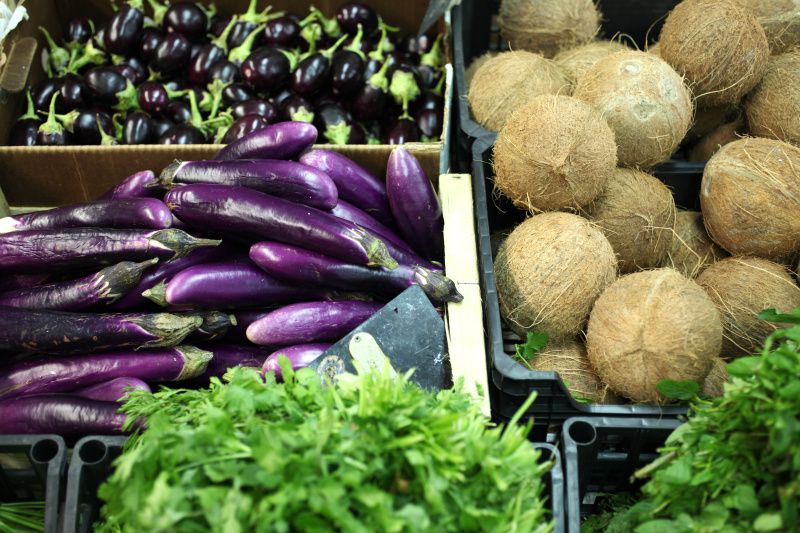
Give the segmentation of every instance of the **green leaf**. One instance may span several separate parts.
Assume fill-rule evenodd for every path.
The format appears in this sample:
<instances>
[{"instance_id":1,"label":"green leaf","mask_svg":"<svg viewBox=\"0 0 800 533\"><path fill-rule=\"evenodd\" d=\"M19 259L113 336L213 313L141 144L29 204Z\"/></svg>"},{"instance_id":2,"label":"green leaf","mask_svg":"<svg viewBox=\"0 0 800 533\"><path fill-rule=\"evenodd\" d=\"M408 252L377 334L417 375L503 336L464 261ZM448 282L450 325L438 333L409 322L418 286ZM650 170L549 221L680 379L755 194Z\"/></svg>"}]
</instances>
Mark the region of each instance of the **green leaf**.
<instances>
[{"instance_id":1,"label":"green leaf","mask_svg":"<svg viewBox=\"0 0 800 533\"><path fill-rule=\"evenodd\" d=\"M731 377L739 377L745 379L751 378L758 369L762 362L762 356L751 356L749 357L744 357L738 358L728 364L726 368Z\"/></svg>"},{"instance_id":2,"label":"green leaf","mask_svg":"<svg viewBox=\"0 0 800 533\"><path fill-rule=\"evenodd\" d=\"M656 386L658 391L664 396L668 398L684 401L688 401L697 396L700 391L700 386L697 382L689 380L680 381L665 379L659 381Z\"/></svg>"},{"instance_id":3,"label":"green leaf","mask_svg":"<svg viewBox=\"0 0 800 533\"><path fill-rule=\"evenodd\" d=\"M758 318L761 320L778 323L800 324L800 308L796 308L790 313L779 313L773 307L762 311L758 314Z\"/></svg>"},{"instance_id":4,"label":"green leaf","mask_svg":"<svg viewBox=\"0 0 800 533\"><path fill-rule=\"evenodd\" d=\"M754 488L750 485L740 485L735 487L730 495L724 499L726 505L741 512L743 515L754 515L759 512L760 508L757 496Z\"/></svg>"},{"instance_id":5,"label":"green leaf","mask_svg":"<svg viewBox=\"0 0 800 533\"><path fill-rule=\"evenodd\" d=\"M547 346L549 339L548 334L543 332L528 332L526 342L523 344L517 344L515 348L517 357L529 362L536 356L536 354Z\"/></svg>"},{"instance_id":6,"label":"green leaf","mask_svg":"<svg viewBox=\"0 0 800 533\"><path fill-rule=\"evenodd\" d=\"M640 525L635 529L635 533L657 533L672 532L676 531L676 524L670 520L658 519L660 520L651 520Z\"/></svg>"},{"instance_id":7,"label":"green leaf","mask_svg":"<svg viewBox=\"0 0 800 533\"><path fill-rule=\"evenodd\" d=\"M759 516L756 519L753 523L753 531L776 531L783 528L783 522L780 513L764 513Z\"/></svg>"}]
</instances>

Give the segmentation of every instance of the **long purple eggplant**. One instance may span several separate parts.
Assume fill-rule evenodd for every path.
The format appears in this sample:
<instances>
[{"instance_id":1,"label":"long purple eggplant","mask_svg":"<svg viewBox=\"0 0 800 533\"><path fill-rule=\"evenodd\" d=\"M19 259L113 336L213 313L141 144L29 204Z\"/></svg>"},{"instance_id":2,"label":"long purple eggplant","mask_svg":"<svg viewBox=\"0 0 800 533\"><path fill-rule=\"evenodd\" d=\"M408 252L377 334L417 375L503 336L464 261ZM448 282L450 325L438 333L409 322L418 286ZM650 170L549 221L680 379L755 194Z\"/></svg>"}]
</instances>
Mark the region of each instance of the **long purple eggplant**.
<instances>
[{"instance_id":1,"label":"long purple eggplant","mask_svg":"<svg viewBox=\"0 0 800 533\"><path fill-rule=\"evenodd\" d=\"M418 160L405 149L401 147L393 150L388 161L386 179L387 191L391 210L402 234L409 243L424 256L433 260L441 260L444 253L443 228L444 226L441 208L431 183Z\"/></svg>"},{"instance_id":2,"label":"long purple eggplant","mask_svg":"<svg viewBox=\"0 0 800 533\"><path fill-rule=\"evenodd\" d=\"M203 340L214 340L224 337L232 328L236 326L236 319L234 315L225 313L218 311L209 311L202 313L193 313L195 316L199 316L202 320L202 325L189 336L192 338Z\"/></svg>"},{"instance_id":3,"label":"long purple eggplant","mask_svg":"<svg viewBox=\"0 0 800 533\"><path fill-rule=\"evenodd\" d=\"M270 239L306 247L349 262L371 266L397 267L397 263L387 251L386 245L379 239L357 225L311 207L301 205L245 188L202 184L198 185L189 185L172 190L165 196L165 201L180 218L191 225L226 234L249 235L258 239Z\"/></svg>"},{"instance_id":4,"label":"long purple eggplant","mask_svg":"<svg viewBox=\"0 0 800 533\"><path fill-rule=\"evenodd\" d=\"M247 341L246 332L249 325L273 311L276 307L272 306L256 310L237 310L234 314L236 321L236 325L230 329L225 339L226 341L237 342Z\"/></svg>"},{"instance_id":5,"label":"long purple eggplant","mask_svg":"<svg viewBox=\"0 0 800 533\"><path fill-rule=\"evenodd\" d=\"M261 368L265 360L270 354L271 350L262 347L248 346L243 346L228 344L209 344L202 347L213 353L213 358L209 363L205 371L200 377L206 379L213 377L222 377L228 369L239 366Z\"/></svg>"},{"instance_id":6,"label":"long purple eggplant","mask_svg":"<svg viewBox=\"0 0 800 533\"><path fill-rule=\"evenodd\" d=\"M187 161L174 163L166 167L162 172L159 179L162 185L169 188L174 185L205 183L209 184L241 186L313 207L327 210L336 206L338 200L337 187L328 175L315 168L292 161L274 160L236 160L234 161Z\"/></svg>"},{"instance_id":7,"label":"long purple eggplant","mask_svg":"<svg viewBox=\"0 0 800 533\"><path fill-rule=\"evenodd\" d=\"M396 295L412 285L419 285L434 303L453 302L461 302L463 298L452 281L440 273L423 267L402 265L392 270L370 268L349 263L298 247L272 242L262 242L252 246L250 250L250 259L269 274L287 283L305 286L329 287L342 290L373 292Z\"/></svg>"},{"instance_id":8,"label":"long purple eggplant","mask_svg":"<svg viewBox=\"0 0 800 533\"><path fill-rule=\"evenodd\" d=\"M108 305L129 292L139 281L144 270L159 261L155 258L144 262L136 263L126 261L103 269L94 274L75 280L51 283L30 288L14 290L0 294L0 306L30 309L44 309L68 311L77 311L96 306Z\"/></svg>"},{"instance_id":9,"label":"long purple eggplant","mask_svg":"<svg viewBox=\"0 0 800 533\"><path fill-rule=\"evenodd\" d=\"M303 122L282 122L253 132L228 145L219 151L213 159L220 161L240 159L292 159L314 144L317 138L317 130L313 125Z\"/></svg>"},{"instance_id":10,"label":"long purple eggplant","mask_svg":"<svg viewBox=\"0 0 800 533\"><path fill-rule=\"evenodd\" d=\"M368 171L345 156L329 150L316 149L303 154L298 161L304 164L318 169L329 175L336 185L339 192L339 197L353 204L384 224L389 226L393 225L392 213L389 206L386 185Z\"/></svg>"},{"instance_id":11,"label":"long purple eggplant","mask_svg":"<svg viewBox=\"0 0 800 533\"><path fill-rule=\"evenodd\" d=\"M166 313L106 314L88 314L51 311L28 310L0 307L0 350L20 350L54 354L92 352L124 348L153 348L177 345L190 333L202 325L202 319L197 316L182 316Z\"/></svg>"},{"instance_id":12,"label":"long purple eggplant","mask_svg":"<svg viewBox=\"0 0 800 533\"><path fill-rule=\"evenodd\" d=\"M262 367L262 373L266 374L270 372L274 372L277 380L282 380L282 372L279 363L279 357L282 355L288 358L291 364L292 369L295 370L306 367L322 355L333 344L324 343L319 344L304 344L280 349L272 353L265 361Z\"/></svg>"},{"instance_id":13,"label":"long purple eggplant","mask_svg":"<svg viewBox=\"0 0 800 533\"><path fill-rule=\"evenodd\" d=\"M0 235L0 272L58 272L72 268L86 269L123 261L143 261L154 257L163 258L180 257L199 247L218 245L220 241L195 238L181 230L171 229L153 231L87 228L74 228L61 230L41 230L21 231Z\"/></svg>"},{"instance_id":14,"label":"long purple eggplant","mask_svg":"<svg viewBox=\"0 0 800 533\"><path fill-rule=\"evenodd\" d=\"M125 178L117 185L102 195L99 200L131 198L139 198L156 197L160 193L159 189L153 186L156 182L156 176L152 171L147 170L135 173Z\"/></svg>"},{"instance_id":15,"label":"long purple eggplant","mask_svg":"<svg viewBox=\"0 0 800 533\"><path fill-rule=\"evenodd\" d=\"M0 402L0 434L57 434L67 438L76 438L88 435L101 435L120 434L126 418L125 414L118 412L119 404L115 402L100 401L67 394L45 394L19 397Z\"/></svg>"},{"instance_id":16,"label":"long purple eggplant","mask_svg":"<svg viewBox=\"0 0 800 533\"><path fill-rule=\"evenodd\" d=\"M43 285L52 279L52 274L9 274L4 276L0 277L0 290L3 292L7 292L22 289L27 289Z\"/></svg>"},{"instance_id":17,"label":"long purple eggplant","mask_svg":"<svg viewBox=\"0 0 800 533\"><path fill-rule=\"evenodd\" d=\"M314 343L326 341L336 341L360 325L382 308L382 304L353 301L322 301L293 304L283 307L271 313L250 325L247 330L248 340L259 345L294 345L302 343Z\"/></svg>"},{"instance_id":18,"label":"long purple eggplant","mask_svg":"<svg viewBox=\"0 0 800 533\"><path fill-rule=\"evenodd\" d=\"M191 307L210 309L225 309L250 308L281 303L324 299L329 295L322 289L297 287L285 284L270 276L246 259L237 258L223 262L209 263L188 268L177 274L166 283L162 282L143 294L156 303L181 308Z\"/></svg>"},{"instance_id":19,"label":"long purple eggplant","mask_svg":"<svg viewBox=\"0 0 800 533\"><path fill-rule=\"evenodd\" d=\"M338 204L329 211L339 218L352 222L364 228L382 239L385 243L389 243L409 254L417 255L406 242L392 230L359 208L339 198Z\"/></svg>"},{"instance_id":20,"label":"long purple eggplant","mask_svg":"<svg viewBox=\"0 0 800 533\"><path fill-rule=\"evenodd\" d=\"M133 377L148 382L159 382L178 381L195 377L203 373L214 355L210 352L190 346L179 346L174 348L165 348L149 351L123 351L57 358L53 357L45 357L20 362L5 368L0 379L0 398L4 399L24 395L67 392L122 377Z\"/></svg>"},{"instance_id":21,"label":"long purple eggplant","mask_svg":"<svg viewBox=\"0 0 800 533\"><path fill-rule=\"evenodd\" d=\"M87 387L72 391L71 394L85 398L102 401L115 402L122 402L131 390L142 390L148 392L152 392L150 386L140 379L131 377L119 377Z\"/></svg>"}]
</instances>

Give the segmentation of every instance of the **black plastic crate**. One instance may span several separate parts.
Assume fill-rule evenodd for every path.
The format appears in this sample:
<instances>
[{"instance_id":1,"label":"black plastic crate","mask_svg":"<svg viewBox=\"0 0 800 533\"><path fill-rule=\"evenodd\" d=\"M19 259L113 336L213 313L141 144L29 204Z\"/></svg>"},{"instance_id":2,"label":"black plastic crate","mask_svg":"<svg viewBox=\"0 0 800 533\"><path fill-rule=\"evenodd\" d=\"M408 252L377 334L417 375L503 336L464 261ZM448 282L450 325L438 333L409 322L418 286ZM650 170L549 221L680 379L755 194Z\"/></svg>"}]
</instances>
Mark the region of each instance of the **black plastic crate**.
<instances>
[{"instance_id":1,"label":"black plastic crate","mask_svg":"<svg viewBox=\"0 0 800 533\"><path fill-rule=\"evenodd\" d=\"M533 443L534 448L540 450L540 462L553 461L553 465L544 480L554 522L554 526L553 533L564 533L566 525L565 518L565 503L564 499L565 493L563 462L558 448L550 444L544 443Z\"/></svg>"},{"instance_id":2,"label":"black plastic crate","mask_svg":"<svg viewBox=\"0 0 800 533\"><path fill-rule=\"evenodd\" d=\"M63 439L56 435L0 435L0 502L45 501L44 532L55 533L59 530L59 520L64 484L64 475L66 470L67 448Z\"/></svg>"},{"instance_id":3,"label":"black plastic crate","mask_svg":"<svg viewBox=\"0 0 800 533\"><path fill-rule=\"evenodd\" d=\"M567 532L580 533L581 521L596 511L599 501L598 496L610 495L637 490L639 483L631 483L631 478L635 471L651 462L658 457L658 448L663 446L667 438L682 422L672 419L593 418L580 417L570 419L564 424L561 436L561 446L566 482L566 504Z\"/></svg>"}]
</instances>

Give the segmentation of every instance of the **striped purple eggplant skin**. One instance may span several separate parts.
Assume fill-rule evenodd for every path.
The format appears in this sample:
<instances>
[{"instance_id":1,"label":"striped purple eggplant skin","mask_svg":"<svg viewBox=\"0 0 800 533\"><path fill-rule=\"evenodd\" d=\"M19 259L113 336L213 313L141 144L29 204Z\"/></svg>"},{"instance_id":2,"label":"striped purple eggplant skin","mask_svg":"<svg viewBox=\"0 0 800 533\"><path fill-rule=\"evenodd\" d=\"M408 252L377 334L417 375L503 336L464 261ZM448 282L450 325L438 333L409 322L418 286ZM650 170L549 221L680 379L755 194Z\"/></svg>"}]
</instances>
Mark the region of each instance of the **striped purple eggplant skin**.
<instances>
[{"instance_id":1,"label":"striped purple eggplant skin","mask_svg":"<svg viewBox=\"0 0 800 533\"><path fill-rule=\"evenodd\" d=\"M139 281L144 270L158 262L156 258L139 263L123 262L105 268L94 274L74 280L51 283L29 288L0 293L0 306L30 309L77 311L95 307L107 306L129 292Z\"/></svg>"},{"instance_id":2,"label":"striped purple eggplant skin","mask_svg":"<svg viewBox=\"0 0 800 533\"><path fill-rule=\"evenodd\" d=\"M219 161L242 159L292 159L313 145L317 138L318 133L316 128L312 125L304 122L282 122L260 129L248 134L220 150L213 159Z\"/></svg>"},{"instance_id":3,"label":"striped purple eggplant skin","mask_svg":"<svg viewBox=\"0 0 800 533\"><path fill-rule=\"evenodd\" d=\"M227 333L225 340L232 342L247 342L246 331L250 324L263 317L278 307L273 306L269 306L255 310L239 310L235 311L234 315L236 319L236 325Z\"/></svg>"},{"instance_id":4,"label":"striped purple eggplant skin","mask_svg":"<svg viewBox=\"0 0 800 533\"><path fill-rule=\"evenodd\" d=\"M160 196L161 192L156 186L157 182L155 174L149 170L134 173L125 178L117 185L102 195L99 199L100 200L134 198L148 198Z\"/></svg>"},{"instance_id":5,"label":"striped purple eggplant skin","mask_svg":"<svg viewBox=\"0 0 800 533\"><path fill-rule=\"evenodd\" d=\"M33 310L0 307L0 350L37 352L51 354L84 353L130 348L136 349L174 346L180 343L187 335L202 325L202 319L197 316L179 316L174 314L164 313L99 314Z\"/></svg>"},{"instance_id":6,"label":"striped purple eggplant skin","mask_svg":"<svg viewBox=\"0 0 800 533\"><path fill-rule=\"evenodd\" d=\"M292 369L295 370L306 367L322 355L333 344L325 343L298 345L279 349L272 353L265 361L262 367L262 374L274 372L277 380L282 380L282 372L279 363L279 357L282 355L288 358L291 364Z\"/></svg>"},{"instance_id":7,"label":"striped purple eggplant skin","mask_svg":"<svg viewBox=\"0 0 800 533\"><path fill-rule=\"evenodd\" d=\"M30 273L53 272L62 272L74 269L88 270L123 261L144 261L155 257L165 259L180 257L197 248L218 245L221 241L195 238L179 229L151 230L134 230L82 228L59 230L41 230L21 231L0 235L0 272Z\"/></svg>"},{"instance_id":8,"label":"striped purple eggplant skin","mask_svg":"<svg viewBox=\"0 0 800 533\"><path fill-rule=\"evenodd\" d=\"M155 286L143 294L157 304L177 308L225 309L252 308L291 302L325 299L329 294L323 289L307 288L288 285L268 275L245 257L232 259L227 261L203 264L188 268L180 272L167 282Z\"/></svg>"},{"instance_id":9,"label":"striped purple eggplant skin","mask_svg":"<svg viewBox=\"0 0 800 533\"><path fill-rule=\"evenodd\" d=\"M23 395L50 393L64 393L122 377L132 377L148 382L169 382L192 378L202 374L213 357L213 353L190 346L179 346L174 348L163 348L154 350L136 351L131 350L65 357L38 357L5 367L0 380L0 400Z\"/></svg>"},{"instance_id":10,"label":"striped purple eggplant skin","mask_svg":"<svg viewBox=\"0 0 800 533\"><path fill-rule=\"evenodd\" d=\"M208 184L241 186L295 202L325 210L331 209L337 204L338 196L337 187L328 175L318 169L292 161L274 160L234 160L232 161L187 161L174 163L166 167L160 175L160 183L167 188L180 185L204 183Z\"/></svg>"},{"instance_id":11,"label":"striped purple eggplant skin","mask_svg":"<svg viewBox=\"0 0 800 533\"><path fill-rule=\"evenodd\" d=\"M417 255L406 242L392 230L359 208L345 201L340 199L336 206L329 211L339 218L349 221L358 225L374 234L386 243L394 245L398 249L410 254Z\"/></svg>"},{"instance_id":12,"label":"striped purple eggplant skin","mask_svg":"<svg viewBox=\"0 0 800 533\"><path fill-rule=\"evenodd\" d=\"M338 340L360 325L382 308L382 304L354 301L316 301L289 305L276 310L250 325L247 330L248 340L258 345L294 345L302 343L315 343Z\"/></svg>"},{"instance_id":13,"label":"striped purple eggplant skin","mask_svg":"<svg viewBox=\"0 0 800 533\"><path fill-rule=\"evenodd\" d=\"M150 386L145 382L140 379L131 377L121 377L72 391L71 394L85 398L101 401L116 402L122 402L132 390L142 390L149 393L152 392Z\"/></svg>"},{"instance_id":14,"label":"striped purple eggplant skin","mask_svg":"<svg viewBox=\"0 0 800 533\"><path fill-rule=\"evenodd\" d=\"M19 231L76 228L162 229L170 228L172 224L172 213L162 201L154 198L131 198L125 199L98 200L93 202L77 204L20 215L11 216L0 219L0 233L7 233Z\"/></svg>"},{"instance_id":15,"label":"striped purple eggplant skin","mask_svg":"<svg viewBox=\"0 0 800 533\"><path fill-rule=\"evenodd\" d=\"M428 177L417 159L405 149L401 147L393 150L387 163L386 184L390 207L395 220L407 242L423 256L432 260L442 260L444 252L443 230L444 226L442 212L437 196Z\"/></svg>"},{"instance_id":16,"label":"striped purple eggplant skin","mask_svg":"<svg viewBox=\"0 0 800 533\"><path fill-rule=\"evenodd\" d=\"M341 199L351 203L382 223L389 226L393 225L392 213L389 206L386 186L381 180L362 167L345 156L329 150L321 149L314 149L302 155L299 159L301 163L318 169L329 175L336 185Z\"/></svg>"},{"instance_id":17,"label":"striped purple eggplant skin","mask_svg":"<svg viewBox=\"0 0 800 533\"><path fill-rule=\"evenodd\" d=\"M395 295L416 284L420 286L432 302L437 304L447 302L461 302L463 298L452 281L441 273L417 266L412 267L401 265L393 270L370 268L349 263L298 247L272 242L260 242L250 248L250 257L252 261L270 275L287 283L304 286L330 287L335 289Z\"/></svg>"},{"instance_id":18,"label":"striped purple eggplant skin","mask_svg":"<svg viewBox=\"0 0 800 533\"><path fill-rule=\"evenodd\" d=\"M100 401L68 394L41 394L14 398L0 402L0 434L57 434L69 439L78 438L87 435L110 435L123 433L122 427L127 416L118 411L120 405L116 402Z\"/></svg>"},{"instance_id":19,"label":"striped purple eggplant skin","mask_svg":"<svg viewBox=\"0 0 800 533\"><path fill-rule=\"evenodd\" d=\"M381 240L355 224L341 219L329 213L274 197L249 189L238 187L200 184L186 186L174 189L165 196L165 202L181 219L195 227L202 227L220 234L250 235L256 240L269 239L305 247L356 264L394 268L398 264L387 251L386 245Z\"/></svg>"}]
</instances>

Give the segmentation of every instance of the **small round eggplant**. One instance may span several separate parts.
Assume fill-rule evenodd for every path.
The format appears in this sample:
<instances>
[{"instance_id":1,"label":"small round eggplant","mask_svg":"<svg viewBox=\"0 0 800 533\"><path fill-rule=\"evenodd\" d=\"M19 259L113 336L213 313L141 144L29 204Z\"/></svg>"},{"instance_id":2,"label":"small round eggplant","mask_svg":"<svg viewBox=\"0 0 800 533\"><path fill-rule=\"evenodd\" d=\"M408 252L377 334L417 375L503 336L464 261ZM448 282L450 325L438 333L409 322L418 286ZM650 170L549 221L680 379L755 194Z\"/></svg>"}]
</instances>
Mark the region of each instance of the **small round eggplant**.
<instances>
[{"instance_id":1,"label":"small round eggplant","mask_svg":"<svg viewBox=\"0 0 800 533\"><path fill-rule=\"evenodd\" d=\"M219 37L228 25L232 17L217 15L212 18L210 25L209 33L215 37Z\"/></svg>"},{"instance_id":2,"label":"small round eggplant","mask_svg":"<svg viewBox=\"0 0 800 533\"><path fill-rule=\"evenodd\" d=\"M419 142L420 138L420 134L418 126L413 120L401 117L389 131L387 138L388 144L404 144L410 142Z\"/></svg>"},{"instance_id":3,"label":"small round eggplant","mask_svg":"<svg viewBox=\"0 0 800 533\"><path fill-rule=\"evenodd\" d=\"M227 131L222 140L223 144L229 144L243 137L248 134L260 129L267 127L271 123L263 117L258 115L247 115L237 119Z\"/></svg>"},{"instance_id":4,"label":"small round eggplant","mask_svg":"<svg viewBox=\"0 0 800 533\"><path fill-rule=\"evenodd\" d=\"M150 65L153 69L163 74L170 73L182 68L189 62L191 54L191 43L183 34L171 33L164 36L156 51L156 56Z\"/></svg>"},{"instance_id":5,"label":"small round eggplant","mask_svg":"<svg viewBox=\"0 0 800 533\"><path fill-rule=\"evenodd\" d=\"M87 43L91 38L94 32L91 20L83 16L76 16L69 20L64 36L65 41L68 46L71 45L75 46L81 44Z\"/></svg>"},{"instance_id":6,"label":"small round eggplant","mask_svg":"<svg viewBox=\"0 0 800 533\"><path fill-rule=\"evenodd\" d=\"M276 46L282 46L290 48L296 45L299 38L301 29L298 20L294 17L290 15L286 15L274 19L268 22L264 31L264 39L266 44Z\"/></svg>"},{"instance_id":7,"label":"small round eggplant","mask_svg":"<svg viewBox=\"0 0 800 533\"><path fill-rule=\"evenodd\" d=\"M149 144L153 140L154 130L152 120L148 114L140 111L136 111L128 115L125 120L123 127L123 143L131 145Z\"/></svg>"},{"instance_id":8,"label":"small round eggplant","mask_svg":"<svg viewBox=\"0 0 800 533\"><path fill-rule=\"evenodd\" d=\"M57 110L62 113L86 106L89 99L89 91L81 77L74 74L66 74L61 80L61 85L59 90L60 96L57 102Z\"/></svg>"},{"instance_id":9,"label":"small round eggplant","mask_svg":"<svg viewBox=\"0 0 800 533\"><path fill-rule=\"evenodd\" d=\"M247 101L241 102L231 106L231 112L234 118L238 119L248 115L256 115L264 118L269 123L273 123L277 121L278 115L276 108L272 104L267 101L259 99L253 99Z\"/></svg>"},{"instance_id":10,"label":"small round eggplant","mask_svg":"<svg viewBox=\"0 0 800 533\"><path fill-rule=\"evenodd\" d=\"M294 95L285 100L281 112L282 119L286 121L305 122L311 123L314 119L314 115L313 106L304 98L298 95Z\"/></svg>"},{"instance_id":11,"label":"small round eggplant","mask_svg":"<svg viewBox=\"0 0 800 533\"><path fill-rule=\"evenodd\" d=\"M138 99L135 88L130 81L110 67L95 67L86 74L84 80L95 104L123 111L138 108Z\"/></svg>"},{"instance_id":12,"label":"small round eggplant","mask_svg":"<svg viewBox=\"0 0 800 533\"><path fill-rule=\"evenodd\" d=\"M176 124L159 137L158 142L160 144L202 144L206 143L206 139L202 132L190 124L183 124Z\"/></svg>"},{"instance_id":13,"label":"small round eggplant","mask_svg":"<svg viewBox=\"0 0 800 533\"><path fill-rule=\"evenodd\" d=\"M292 97L292 91L288 88L283 88L276 94L272 96L269 100L273 105L277 109L281 109L288 98Z\"/></svg>"},{"instance_id":14,"label":"small round eggplant","mask_svg":"<svg viewBox=\"0 0 800 533\"><path fill-rule=\"evenodd\" d=\"M143 29L140 39L138 55L145 63L150 63L155 60L158 47L163 40L164 34L160 29L153 27L149 27Z\"/></svg>"},{"instance_id":15,"label":"small round eggplant","mask_svg":"<svg viewBox=\"0 0 800 533\"><path fill-rule=\"evenodd\" d=\"M105 49L114 54L126 56L131 54L138 44L144 21L144 16L142 10L142 0L126 0L119 8L119 9L111 18L104 36Z\"/></svg>"},{"instance_id":16,"label":"small round eggplant","mask_svg":"<svg viewBox=\"0 0 800 533\"><path fill-rule=\"evenodd\" d=\"M442 115L433 110L427 109L422 109L415 114L416 123L423 137L429 140L437 140L441 134L443 125L442 122Z\"/></svg>"},{"instance_id":17,"label":"small round eggplant","mask_svg":"<svg viewBox=\"0 0 800 533\"><path fill-rule=\"evenodd\" d=\"M314 120L314 124L318 131L332 144L348 144L352 132L353 118L341 105L333 103L326 103L316 109Z\"/></svg>"},{"instance_id":18,"label":"small round eggplant","mask_svg":"<svg viewBox=\"0 0 800 533\"><path fill-rule=\"evenodd\" d=\"M26 91L26 96L27 104L26 113L19 117L15 122L11 130L8 143L13 146L32 146L36 144L38 129L41 122L36 112L30 91Z\"/></svg>"},{"instance_id":19,"label":"small round eggplant","mask_svg":"<svg viewBox=\"0 0 800 533\"><path fill-rule=\"evenodd\" d=\"M40 125L38 129L36 143L37 145L48 146L64 145L68 144L68 134L56 117L55 108L56 110L56 99L59 98L59 93L54 93L51 98L48 113L47 120Z\"/></svg>"},{"instance_id":20,"label":"small round eggplant","mask_svg":"<svg viewBox=\"0 0 800 533\"><path fill-rule=\"evenodd\" d=\"M331 71L331 57L336 50L344 41L347 36L343 36L328 49L314 53L305 58L299 63L294 71L292 81L292 89L297 93L303 95L311 95L326 87L330 83Z\"/></svg>"},{"instance_id":21,"label":"small round eggplant","mask_svg":"<svg viewBox=\"0 0 800 533\"><path fill-rule=\"evenodd\" d=\"M166 118L152 118L153 130L153 138L156 139L160 138L163 134L171 128L175 124Z\"/></svg>"},{"instance_id":22,"label":"small round eggplant","mask_svg":"<svg viewBox=\"0 0 800 533\"><path fill-rule=\"evenodd\" d=\"M355 97L351 103L351 108L354 115L358 120L365 121L369 121L374 120L383 115L389 98L388 95L389 81L387 77L387 73L390 67L391 62L387 59L379 70L367 79L367 81Z\"/></svg>"},{"instance_id":23,"label":"small round eggplant","mask_svg":"<svg viewBox=\"0 0 800 533\"><path fill-rule=\"evenodd\" d=\"M209 69L209 79L218 80L222 83L225 84L237 82L241 80L241 72L238 66L227 60L224 59L218 62Z\"/></svg>"},{"instance_id":24,"label":"small round eggplant","mask_svg":"<svg viewBox=\"0 0 800 533\"><path fill-rule=\"evenodd\" d=\"M230 107L236 103L246 101L255 98L254 93L246 85L239 83L233 83L225 88L223 91L223 102Z\"/></svg>"},{"instance_id":25,"label":"small round eggplant","mask_svg":"<svg viewBox=\"0 0 800 533\"><path fill-rule=\"evenodd\" d=\"M331 69L332 73L332 79L331 84L336 93L345 96L353 94L363 86L364 82L364 61L358 53L350 50L344 50L339 52L334 56Z\"/></svg>"},{"instance_id":26,"label":"small round eggplant","mask_svg":"<svg viewBox=\"0 0 800 533\"><path fill-rule=\"evenodd\" d=\"M227 58L227 38L236 20L235 18L230 20L228 25L220 36L216 37L209 43L201 47L197 55L191 60L188 73L189 80L193 83L199 85L206 85L214 78L211 74L211 68Z\"/></svg>"},{"instance_id":27,"label":"small round eggplant","mask_svg":"<svg viewBox=\"0 0 800 533\"><path fill-rule=\"evenodd\" d=\"M351 124L351 129L350 134L347 141L347 144L355 144L359 145L363 144L367 144L368 137L367 136L367 132L365 127L359 123L356 122Z\"/></svg>"},{"instance_id":28,"label":"small round eggplant","mask_svg":"<svg viewBox=\"0 0 800 533\"><path fill-rule=\"evenodd\" d=\"M162 113L165 109L170 100L168 92L164 86L160 83L155 81L145 81L137 87L137 95L140 108L149 114L154 115Z\"/></svg>"},{"instance_id":29,"label":"small round eggplant","mask_svg":"<svg viewBox=\"0 0 800 533\"><path fill-rule=\"evenodd\" d=\"M377 31L379 24L379 20L377 15L373 9L365 4L353 2L342 5L336 13L336 18L342 31L353 36L358 30L359 23L363 28L365 34L369 36L373 35Z\"/></svg>"},{"instance_id":30,"label":"small round eggplant","mask_svg":"<svg viewBox=\"0 0 800 533\"><path fill-rule=\"evenodd\" d=\"M289 58L289 54L276 48L264 47L253 52L241 65L241 72L248 85L260 92L273 92L281 88L291 77L292 64Z\"/></svg>"},{"instance_id":31,"label":"small round eggplant","mask_svg":"<svg viewBox=\"0 0 800 533\"><path fill-rule=\"evenodd\" d=\"M164 29L168 32L172 32L179 33L187 37L191 42L196 43L201 41L205 38L208 21L205 13L195 4L191 2L175 2L170 5L165 14L163 24Z\"/></svg>"},{"instance_id":32,"label":"small round eggplant","mask_svg":"<svg viewBox=\"0 0 800 533\"><path fill-rule=\"evenodd\" d=\"M77 115L72 125L73 139L76 144L95 145L100 144L102 137L99 130L99 126L106 132L115 130L112 118L107 112L97 109L86 109L84 110L77 110Z\"/></svg>"},{"instance_id":33,"label":"small round eggplant","mask_svg":"<svg viewBox=\"0 0 800 533\"><path fill-rule=\"evenodd\" d=\"M412 109L416 112L423 110L432 110L436 112L440 115L443 113L444 105L444 101L442 96L433 91L423 91L419 98L414 103Z\"/></svg>"},{"instance_id":34,"label":"small round eggplant","mask_svg":"<svg viewBox=\"0 0 800 533\"><path fill-rule=\"evenodd\" d=\"M47 78L34 85L30 90L35 110L46 113L53 95L61 90L61 83L59 79L55 78Z\"/></svg>"},{"instance_id":35,"label":"small round eggplant","mask_svg":"<svg viewBox=\"0 0 800 533\"><path fill-rule=\"evenodd\" d=\"M412 55L420 55L427 52L432 48L434 40L429 35L425 34L418 36L415 34L410 34L400 39L399 44L400 50Z\"/></svg>"},{"instance_id":36,"label":"small round eggplant","mask_svg":"<svg viewBox=\"0 0 800 533\"><path fill-rule=\"evenodd\" d=\"M167 105L162 114L176 124L180 125L191 120L192 114L189 105L181 101L171 100Z\"/></svg>"},{"instance_id":37,"label":"small round eggplant","mask_svg":"<svg viewBox=\"0 0 800 533\"><path fill-rule=\"evenodd\" d=\"M147 79L147 75L143 73L133 66L126 62L111 66L115 71L130 81L133 85L137 86Z\"/></svg>"}]
</instances>

